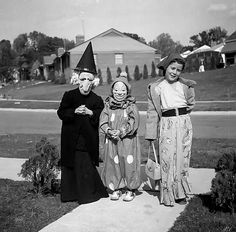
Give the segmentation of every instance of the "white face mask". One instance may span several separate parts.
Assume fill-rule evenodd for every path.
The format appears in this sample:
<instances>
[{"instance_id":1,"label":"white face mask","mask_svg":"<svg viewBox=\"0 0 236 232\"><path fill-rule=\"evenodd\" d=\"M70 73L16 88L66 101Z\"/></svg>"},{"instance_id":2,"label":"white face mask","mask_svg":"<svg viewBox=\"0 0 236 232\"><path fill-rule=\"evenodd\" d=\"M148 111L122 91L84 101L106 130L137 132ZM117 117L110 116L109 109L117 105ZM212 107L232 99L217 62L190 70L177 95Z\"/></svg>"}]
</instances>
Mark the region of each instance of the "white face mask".
<instances>
[{"instance_id":1,"label":"white face mask","mask_svg":"<svg viewBox=\"0 0 236 232\"><path fill-rule=\"evenodd\" d=\"M126 99L127 95L127 89L126 85L122 82L116 82L113 87L112 94L113 92L113 98L114 96L115 100L120 101L124 101L122 100Z\"/></svg>"},{"instance_id":2,"label":"white face mask","mask_svg":"<svg viewBox=\"0 0 236 232\"><path fill-rule=\"evenodd\" d=\"M81 74L80 72L79 79L79 89L81 93L81 94L86 95L88 95L90 92L93 86L94 75L90 73L86 72L82 72Z\"/></svg>"}]
</instances>

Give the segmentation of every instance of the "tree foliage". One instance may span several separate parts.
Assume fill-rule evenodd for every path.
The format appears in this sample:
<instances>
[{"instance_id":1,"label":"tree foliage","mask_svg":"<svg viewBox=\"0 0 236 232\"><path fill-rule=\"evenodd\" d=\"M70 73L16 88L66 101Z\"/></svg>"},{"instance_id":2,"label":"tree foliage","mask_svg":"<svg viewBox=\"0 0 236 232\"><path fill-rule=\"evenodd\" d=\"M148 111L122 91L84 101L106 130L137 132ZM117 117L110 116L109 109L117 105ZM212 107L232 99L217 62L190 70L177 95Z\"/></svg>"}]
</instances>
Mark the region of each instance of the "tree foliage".
<instances>
[{"instance_id":1,"label":"tree foliage","mask_svg":"<svg viewBox=\"0 0 236 232\"><path fill-rule=\"evenodd\" d=\"M140 80L141 76L140 74L139 67L140 66L136 65L134 71L134 80L137 80L135 81Z\"/></svg>"},{"instance_id":2,"label":"tree foliage","mask_svg":"<svg viewBox=\"0 0 236 232\"><path fill-rule=\"evenodd\" d=\"M141 37L138 35L134 33L128 33L124 32L123 34L124 34L136 40L145 44L146 44L145 38Z\"/></svg>"},{"instance_id":3,"label":"tree foliage","mask_svg":"<svg viewBox=\"0 0 236 232\"><path fill-rule=\"evenodd\" d=\"M119 66L117 69L117 76L115 77L119 77L121 72L122 72L122 70Z\"/></svg>"},{"instance_id":4,"label":"tree foliage","mask_svg":"<svg viewBox=\"0 0 236 232\"><path fill-rule=\"evenodd\" d=\"M215 178L212 181L211 191L212 191L211 195L213 202L215 206L221 209L228 210L233 214L235 213L236 205L236 155L236 151L232 148L226 148L221 157L218 161L216 168L215 167L216 174Z\"/></svg>"},{"instance_id":5,"label":"tree foliage","mask_svg":"<svg viewBox=\"0 0 236 232\"><path fill-rule=\"evenodd\" d=\"M152 68L151 73L151 77L154 78L157 76L156 69L154 62L152 62L152 67L151 65Z\"/></svg>"},{"instance_id":6,"label":"tree foliage","mask_svg":"<svg viewBox=\"0 0 236 232\"><path fill-rule=\"evenodd\" d=\"M131 81L131 78L129 73L129 69L127 65L125 67L125 71L127 74L127 80L130 81Z\"/></svg>"},{"instance_id":7,"label":"tree foliage","mask_svg":"<svg viewBox=\"0 0 236 232\"><path fill-rule=\"evenodd\" d=\"M0 43L0 81L3 81L3 79L6 79L7 82L10 77L11 68L14 64L14 62L16 55L13 50L12 50L10 41L8 40L1 40Z\"/></svg>"},{"instance_id":8,"label":"tree foliage","mask_svg":"<svg viewBox=\"0 0 236 232\"><path fill-rule=\"evenodd\" d=\"M74 41L71 41L67 39L64 39L56 37L51 37L44 34L40 32L34 31L28 34L24 33L17 36L17 37L13 42L13 47L16 52L20 55L24 54L26 56L25 57L29 58L27 62L32 63L36 60L40 60L42 63L43 56L54 54L57 54L59 48L63 48L66 50L73 48L75 44Z\"/></svg>"},{"instance_id":9,"label":"tree foliage","mask_svg":"<svg viewBox=\"0 0 236 232\"><path fill-rule=\"evenodd\" d=\"M216 45L222 43L227 37L227 32L226 30L221 28L222 27L217 26L217 27L212 28L208 30L203 31L197 34L190 37L190 43L194 44L195 47L200 47L204 45L209 45L207 46Z\"/></svg>"},{"instance_id":10,"label":"tree foliage","mask_svg":"<svg viewBox=\"0 0 236 232\"><path fill-rule=\"evenodd\" d=\"M162 33L154 40L150 42L149 41L149 45L153 47L154 48L156 48L158 53L160 53L162 58L168 55L169 53L174 52L180 52L183 47L180 43L181 42L174 42L170 35L167 33Z\"/></svg>"},{"instance_id":11,"label":"tree foliage","mask_svg":"<svg viewBox=\"0 0 236 232\"><path fill-rule=\"evenodd\" d=\"M97 73L99 80L99 85L103 85L103 81L101 69L99 67L98 71L98 75Z\"/></svg>"},{"instance_id":12,"label":"tree foliage","mask_svg":"<svg viewBox=\"0 0 236 232\"><path fill-rule=\"evenodd\" d=\"M148 77L148 71L147 66L148 65L144 64L143 71L143 79L147 79Z\"/></svg>"},{"instance_id":13,"label":"tree foliage","mask_svg":"<svg viewBox=\"0 0 236 232\"><path fill-rule=\"evenodd\" d=\"M110 84L112 83L112 77L111 72L109 67L107 67L107 83Z\"/></svg>"},{"instance_id":14,"label":"tree foliage","mask_svg":"<svg viewBox=\"0 0 236 232\"><path fill-rule=\"evenodd\" d=\"M29 158L22 166L20 174L22 177L31 182L32 182L35 193L39 193L44 194L49 192L53 193L55 189L54 183L56 183L56 179L59 173L60 169L58 165L60 159L59 152L57 148L54 144L50 143L46 137L42 137L40 141L36 145L35 152L36 150L36 155Z\"/></svg>"}]
</instances>

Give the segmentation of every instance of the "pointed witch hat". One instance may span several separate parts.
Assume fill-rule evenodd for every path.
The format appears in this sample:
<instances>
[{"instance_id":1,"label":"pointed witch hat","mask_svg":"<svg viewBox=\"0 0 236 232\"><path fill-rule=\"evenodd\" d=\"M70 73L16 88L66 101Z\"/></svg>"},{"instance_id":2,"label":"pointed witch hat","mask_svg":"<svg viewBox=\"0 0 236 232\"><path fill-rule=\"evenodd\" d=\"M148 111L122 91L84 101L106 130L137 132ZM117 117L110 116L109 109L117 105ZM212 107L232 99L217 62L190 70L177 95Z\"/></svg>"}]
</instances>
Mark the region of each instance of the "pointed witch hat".
<instances>
[{"instance_id":1,"label":"pointed witch hat","mask_svg":"<svg viewBox=\"0 0 236 232\"><path fill-rule=\"evenodd\" d=\"M96 75L97 74L96 67L94 59L93 51L92 47L92 43L90 41L89 43L83 54L76 67L74 70L80 72L88 72Z\"/></svg>"}]
</instances>

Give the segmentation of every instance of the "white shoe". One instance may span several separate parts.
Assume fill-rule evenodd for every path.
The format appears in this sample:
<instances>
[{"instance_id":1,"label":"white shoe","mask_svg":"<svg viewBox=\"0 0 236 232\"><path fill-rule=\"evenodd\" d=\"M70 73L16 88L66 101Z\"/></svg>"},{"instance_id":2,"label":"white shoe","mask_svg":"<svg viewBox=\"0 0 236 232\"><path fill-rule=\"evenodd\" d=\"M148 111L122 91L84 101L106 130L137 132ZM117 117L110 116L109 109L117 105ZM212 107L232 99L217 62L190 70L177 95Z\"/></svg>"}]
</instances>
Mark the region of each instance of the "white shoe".
<instances>
[{"instance_id":1,"label":"white shoe","mask_svg":"<svg viewBox=\"0 0 236 232\"><path fill-rule=\"evenodd\" d=\"M160 191L160 182L155 180L155 186L154 187L155 191Z\"/></svg>"},{"instance_id":2,"label":"white shoe","mask_svg":"<svg viewBox=\"0 0 236 232\"><path fill-rule=\"evenodd\" d=\"M119 190L115 190L117 191L114 191L110 197L110 200L119 200L120 196L121 198L122 192Z\"/></svg>"},{"instance_id":3,"label":"white shoe","mask_svg":"<svg viewBox=\"0 0 236 232\"><path fill-rule=\"evenodd\" d=\"M135 193L131 191L126 191L125 196L123 199L123 201L124 201L128 202L133 200L135 197Z\"/></svg>"}]
</instances>

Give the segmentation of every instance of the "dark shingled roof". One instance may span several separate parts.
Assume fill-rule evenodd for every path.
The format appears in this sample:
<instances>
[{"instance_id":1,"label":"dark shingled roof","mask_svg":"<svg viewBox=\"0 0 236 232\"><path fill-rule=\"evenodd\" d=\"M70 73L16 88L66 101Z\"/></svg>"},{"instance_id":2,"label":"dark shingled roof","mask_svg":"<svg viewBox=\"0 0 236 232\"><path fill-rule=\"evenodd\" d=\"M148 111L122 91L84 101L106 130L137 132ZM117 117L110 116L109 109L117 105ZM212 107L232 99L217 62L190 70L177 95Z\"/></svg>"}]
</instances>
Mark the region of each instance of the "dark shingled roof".
<instances>
[{"instance_id":1,"label":"dark shingled roof","mask_svg":"<svg viewBox=\"0 0 236 232\"><path fill-rule=\"evenodd\" d=\"M226 39L225 44L225 45L222 50L221 53L232 53L236 52L236 31L233 33Z\"/></svg>"},{"instance_id":2,"label":"dark shingled roof","mask_svg":"<svg viewBox=\"0 0 236 232\"><path fill-rule=\"evenodd\" d=\"M236 39L235 41L226 43L221 52L222 53L231 53L236 52Z\"/></svg>"},{"instance_id":3,"label":"dark shingled roof","mask_svg":"<svg viewBox=\"0 0 236 232\"><path fill-rule=\"evenodd\" d=\"M229 42L233 40L236 40L236 31L234 32L227 38L225 42L227 42L225 43Z\"/></svg>"}]
</instances>

